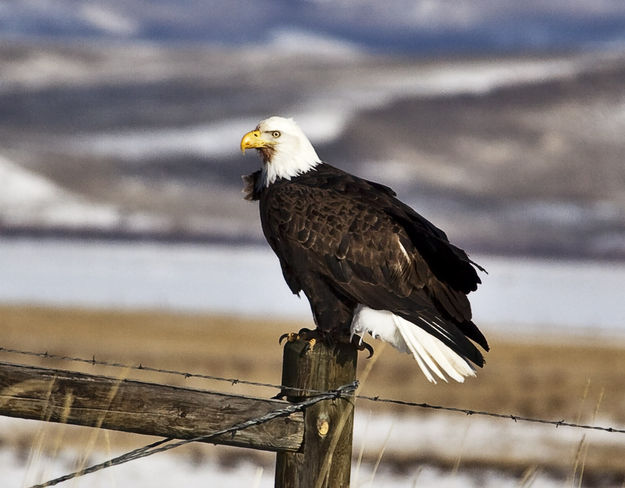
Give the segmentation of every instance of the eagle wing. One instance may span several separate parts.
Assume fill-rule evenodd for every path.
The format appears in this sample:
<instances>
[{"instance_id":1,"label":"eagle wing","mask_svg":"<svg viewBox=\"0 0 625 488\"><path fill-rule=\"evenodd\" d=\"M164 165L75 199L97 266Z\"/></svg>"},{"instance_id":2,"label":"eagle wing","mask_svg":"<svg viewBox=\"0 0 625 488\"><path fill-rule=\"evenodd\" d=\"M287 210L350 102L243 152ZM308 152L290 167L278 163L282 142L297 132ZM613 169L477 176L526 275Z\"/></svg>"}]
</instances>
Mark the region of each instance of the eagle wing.
<instances>
[{"instance_id":1,"label":"eagle wing","mask_svg":"<svg viewBox=\"0 0 625 488\"><path fill-rule=\"evenodd\" d=\"M483 357L468 337L488 349L487 341L471 320L471 309L466 294L475 289L480 281L471 261L462 250L450 244L443 232L397 199L389 188L353 176L331 167L329 171L316 173L314 178L298 178L294 181L272 185L261 199L261 219L267 239L279 258L285 279L294 293L304 290L310 300L308 284L319 280L331 288L337 298L354 306L359 303L377 310L388 310L421 327L478 365L483 365Z\"/></svg>"}]
</instances>

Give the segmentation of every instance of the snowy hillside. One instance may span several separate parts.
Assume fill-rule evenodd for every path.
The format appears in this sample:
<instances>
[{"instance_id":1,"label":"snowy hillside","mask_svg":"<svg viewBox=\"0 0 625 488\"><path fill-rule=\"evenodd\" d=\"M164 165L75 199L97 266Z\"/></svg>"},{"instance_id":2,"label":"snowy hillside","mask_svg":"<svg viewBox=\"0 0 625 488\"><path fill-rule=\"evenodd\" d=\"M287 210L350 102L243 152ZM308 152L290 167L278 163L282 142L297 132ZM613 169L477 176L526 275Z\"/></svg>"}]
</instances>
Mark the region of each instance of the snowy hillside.
<instances>
[{"instance_id":1,"label":"snowy hillside","mask_svg":"<svg viewBox=\"0 0 625 488\"><path fill-rule=\"evenodd\" d=\"M195 240L262 242L256 206L242 200L240 176L254 171L260 164L253 153L242 157L238 148L240 136L269 114L293 115L310 137L324 161L393 187L402 199L449 233L450 237L473 252L556 255L611 258L625 258L624 139L625 57L617 52L560 55L426 60L373 55L343 44L324 47L334 54L311 53L304 57L298 49L273 50L275 43L289 45L289 33L255 48L168 47L145 44L36 46L11 42L0 47L0 101L4 115L0 120L0 152L6 187L0 208L0 225L5 233L35 232L42 227L57 234L95 232L99 235Z\"/></svg>"}]
</instances>

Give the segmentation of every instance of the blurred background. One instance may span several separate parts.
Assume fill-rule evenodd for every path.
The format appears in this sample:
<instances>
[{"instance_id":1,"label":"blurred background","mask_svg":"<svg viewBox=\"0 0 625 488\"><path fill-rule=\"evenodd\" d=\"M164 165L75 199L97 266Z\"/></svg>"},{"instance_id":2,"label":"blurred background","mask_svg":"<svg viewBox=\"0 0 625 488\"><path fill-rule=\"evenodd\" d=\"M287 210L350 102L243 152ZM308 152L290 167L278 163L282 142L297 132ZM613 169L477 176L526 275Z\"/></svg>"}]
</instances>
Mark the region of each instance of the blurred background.
<instances>
[{"instance_id":1,"label":"blurred background","mask_svg":"<svg viewBox=\"0 0 625 488\"><path fill-rule=\"evenodd\" d=\"M624 366L625 201L625 4L620 0L527 2L485 0L381 2L344 0L225 2L186 0L4 0L0 5L0 331L7 348L44 350L177 367L279 382L280 348L273 343L281 332L311 324L307 302L291 296L261 233L256 205L242 200L240 176L257 170L259 162L253 153L242 156L237 148L242 135L271 114L295 117L325 162L395 188L400 198L438 226L490 272L472 301L475 319L494 345L485 369L467 385L428 386L413 363L387 350L373 369L371 394L391 381L400 364L415 378L413 387L388 393L412 401L436 400L464 407L508 409L512 413L586 418L594 414L609 424L624 422L625 389L619 378ZM375 474L375 486L468 486L479 478L479 486L564 485L570 479L594 486L621 486L625 471L616 460L625 456L623 440L596 438L594 451L576 435L553 440L553 431L535 432L530 441L502 434L494 424L480 427L412 416L401 425L420 422L414 437L432 431L432 441L403 447L378 473L365 463L358 487ZM245 486L271 486L272 459L216 448L196 452L188 486L221 476ZM9 421L0 433L23 432L6 443L19 453L3 453L17 486L69 469L71 462L37 451L44 461L34 462L30 422ZM376 458L380 443L365 441L364 426L390 440L400 412L384 412L358 424L356 435ZM200 338L229 345L224 350L187 352ZM262 355L248 352L258 333L271 339ZM460 433L454 453L442 448L440 439ZM151 469L132 468L146 484L158 478ZM84 481L85 486L108 486L105 476ZM223 473L236 458L237 473ZM129 486L121 473L116 485ZM501 451L518 453L502 460ZM492 441L508 438L503 448ZM583 481L577 466L586 466Z\"/></svg>"}]
</instances>

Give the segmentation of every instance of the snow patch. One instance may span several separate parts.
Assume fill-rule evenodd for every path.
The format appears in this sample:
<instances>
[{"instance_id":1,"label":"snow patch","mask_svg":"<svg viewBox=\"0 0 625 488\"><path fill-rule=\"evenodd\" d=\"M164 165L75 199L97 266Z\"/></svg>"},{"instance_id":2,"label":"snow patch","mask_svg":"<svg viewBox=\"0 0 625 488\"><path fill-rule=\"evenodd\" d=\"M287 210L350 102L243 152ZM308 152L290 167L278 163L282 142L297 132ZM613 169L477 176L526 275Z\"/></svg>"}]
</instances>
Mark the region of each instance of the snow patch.
<instances>
[{"instance_id":1,"label":"snow patch","mask_svg":"<svg viewBox=\"0 0 625 488\"><path fill-rule=\"evenodd\" d=\"M292 54L320 54L327 58L347 58L351 59L362 54L363 52L362 48L351 42L327 35L322 35L309 31L293 28L278 28L269 32L267 47L278 52Z\"/></svg>"},{"instance_id":2,"label":"snow patch","mask_svg":"<svg viewBox=\"0 0 625 488\"><path fill-rule=\"evenodd\" d=\"M390 455L397 454L418 456L428 452L443 459L456 459L459 455L467 459L483 461L500 458L501 453L509 453L510 459L527 464L556 463L561 460L562 452L572 452L583 436L593 445L607 445L619 450L625 448L625 438L605 431L584 431L564 427L554 431L556 426L515 422L509 419L495 419L478 416L465 416L454 413L438 413L430 415L396 415L378 412L371 414L366 409L367 403L360 403L355 413L354 428L354 452L362 448L371 453L378 453L386 442L385 451ZM595 425L613 425L613 419L596 419Z\"/></svg>"},{"instance_id":3,"label":"snow patch","mask_svg":"<svg viewBox=\"0 0 625 488\"><path fill-rule=\"evenodd\" d=\"M87 3L80 6L79 13L82 18L90 25L100 30L104 33L128 37L135 35L139 33L139 23L130 17L118 13L111 9L92 3Z\"/></svg>"},{"instance_id":4,"label":"snow patch","mask_svg":"<svg viewBox=\"0 0 625 488\"><path fill-rule=\"evenodd\" d=\"M622 305L622 291L625 280L625 265L621 263L537 259L524 257L512 258L486 256L473 258L488 270L488 275L481 274L483 284L476 293L470 295L475 323L506 325L515 330L521 325L566 327L569 334L576 330L590 330L606 327L625 331L625 309Z\"/></svg>"},{"instance_id":5,"label":"snow patch","mask_svg":"<svg viewBox=\"0 0 625 488\"><path fill-rule=\"evenodd\" d=\"M0 156L0 215L0 221L15 224L24 223L46 225L65 225L69 226L86 225L104 227L111 227L117 224L119 219L119 211L113 206L93 203L69 192L42 176L23 168L4 157Z\"/></svg>"},{"instance_id":6,"label":"snow patch","mask_svg":"<svg viewBox=\"0 0 625 488\"><path fill-rule=\"evenodd\" d=\"M182 128L169 128L154 130L127 131L115 133L107 133L94 136L77 136L72 143L74 150L105 156L113 156L133 160L178 154L192 154L204 157L216 157L235 154L238 150L241 138L245 133L254 128L260 119L243 118L239 119L224 120L219 122Z\"/></svg>"}]
</instances>

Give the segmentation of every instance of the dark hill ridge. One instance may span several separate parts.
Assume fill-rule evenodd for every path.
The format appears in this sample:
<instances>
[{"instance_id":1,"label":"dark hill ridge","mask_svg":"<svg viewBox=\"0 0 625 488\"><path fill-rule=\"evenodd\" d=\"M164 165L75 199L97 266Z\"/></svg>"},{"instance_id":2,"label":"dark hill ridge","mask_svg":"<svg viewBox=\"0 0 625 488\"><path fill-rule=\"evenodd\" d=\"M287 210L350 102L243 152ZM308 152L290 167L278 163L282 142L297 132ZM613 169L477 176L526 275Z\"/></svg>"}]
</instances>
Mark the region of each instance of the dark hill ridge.
<instances>
[{"instance_id":1,"label":"dark hill ridge","mask_svg":"<svg viewBox=\"0 0 625 488\"><path fill-rule=\"evenodd\" d=\"M213 1L125 0L101 0L96 3L83 3L72 0L55 0L53 5L34 1L4 1L0 13L1 35L12 38L49 40L110 41L122 42L135 41L168 43L216 43L237 46L274 40L289 44L308 41L308 45L335 43L348 43L379 52L399 54L496 52L501 53L583 48L589 45L621 43L625 29L625 10L621 2L615 1L593 5L583 1L557 2L494 2L490 0L457 0L453 2L401 1L382 4L375 0L362 0L355 4L349 1L318 1L294 2L271 0L258 0L252 3L239 0L224 2Z\"/></svg>"}]
</instances>

